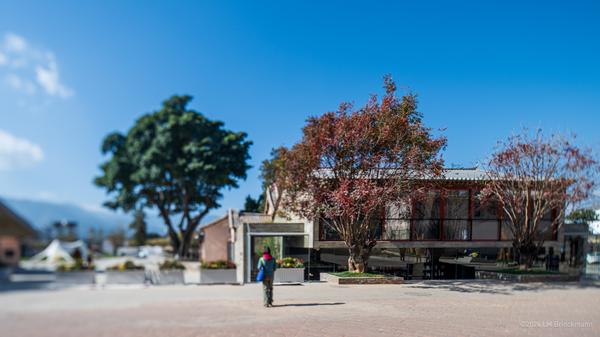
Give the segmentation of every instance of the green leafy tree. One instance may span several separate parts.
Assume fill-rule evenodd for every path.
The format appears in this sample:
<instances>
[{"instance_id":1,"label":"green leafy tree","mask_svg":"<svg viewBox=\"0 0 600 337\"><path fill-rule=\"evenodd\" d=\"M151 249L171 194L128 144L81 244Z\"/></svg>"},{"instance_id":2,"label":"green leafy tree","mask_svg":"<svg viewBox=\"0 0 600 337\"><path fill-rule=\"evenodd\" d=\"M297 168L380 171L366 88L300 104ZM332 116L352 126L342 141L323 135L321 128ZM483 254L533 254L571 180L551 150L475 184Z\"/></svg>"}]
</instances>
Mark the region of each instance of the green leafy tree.
<instances>
[{"instance_id":1,"label":"green leafy tree","mask_svg":"<svg viewBox=\"0 0 600 337\"><path fill-rule=\"evenodd\" d=\"M101 165L102 174L95 179L96 185L105 188L112 198L104 204L109 208L129 211L139 208L153 208L157 209L165 224L174 252L180 256L187 256L189 245L200 222L212 209L218 208L223 188L238 188L238 180L246 178L249 156L248 152L251 142L246 140L246 133L226 130L222 122L209 120L201 114L186 107L192 98L188 96L174 96L164 102L162 108L158 111L142 116L125 135L117 132L107 135L102 144L102 151L109 159Z\"/></svg>"},{"instance_id":2,"label":"green leafy tree","mask_svg":"<svg viewBox=\"0 0 600 337\"><path fill-rule=\"evenodd\" d=\"M281 147L271 149L270 158L263 160L260 167L260 178L262 181L262 193L257 200L253 200L249 195L246 200L245 209L249 207L253 206L252 202L257 202L261 206L257 209L261 212L265 212L267 208L267 204L266 195L269 193L273 201L275 210L277 209L281 199L281 195L278 191L276 184L278 176L282 174L284 166L284 156L287 150L286 148ZM271 215L275 217L275 212Z\"/></svg>"},{"instance_id":3,"label":"green leafy tree","mask_svg":"<svg viewBox=\"0 0 600 337\"><path fill-rule=\"evenodd\" d=\"M588 224L591 222L596 221L599 219L597 214L595 210L591 209L579 209L572 211L567 217L567 219L573 221L574 223L583 224L587 223Z\"/></svg>"},{"instance_id":4,"label":"green leafy tree","mask_svg":"<svg viewBox=\"0 0 600 337\"><path fill-rule=\"evenodd\" d=\"M128 227L134 231L133 237L133 241L135 245L140 246L144 245L146 243L147 235L147 224L145 220L145 214L143 210L140 209L135 211L134 216L133 222Z\"/></svg>"},{"instance_id":5,"label":"green leafy tree","mask_svg":"<svg viewBox=\"0 0 600 337\"><path fill-rule=\"evenodd\" d=\"M264 194L262 194L257 198L255 199L248 195L245 200L244 209L245 212L249 212L260 213L264 211L264 205L265 201L264 198Z\"/></svg>"},{"instance_id":6,"label":"green leafy tree","mask_svg":"<svg viewBox=\"0 0 600 337\"><path fill-rule=\"evenodd\" d=\"M265 194L269 193L269 188L276 188L275 183L277 179L277 176L283 168L283 160L282 155L286 149L282 147L272 149L270 158L262 161L260 168L260 178L262 181L262 193L255 199L248 195L245 200L244 207L244 211L249 212L263 213L267 209ZM278 194L272 196L276 197L274 201L277 205L280 199Z\"/></svg>"},{"instance_id":7,"label":"green leafy tree","mask_svg":"<svg viewBox=\"0 0 600 337\"><path fill-rule=\"evenodd\" d=\"M262 183L263 190L265 190L272 186L278 179L278 175L283 171L284 165L284 156L287 149L283 147L280 147L271 149L271 158L263 160L260 169L260 176Z\"/></svg>"}]
</instances>

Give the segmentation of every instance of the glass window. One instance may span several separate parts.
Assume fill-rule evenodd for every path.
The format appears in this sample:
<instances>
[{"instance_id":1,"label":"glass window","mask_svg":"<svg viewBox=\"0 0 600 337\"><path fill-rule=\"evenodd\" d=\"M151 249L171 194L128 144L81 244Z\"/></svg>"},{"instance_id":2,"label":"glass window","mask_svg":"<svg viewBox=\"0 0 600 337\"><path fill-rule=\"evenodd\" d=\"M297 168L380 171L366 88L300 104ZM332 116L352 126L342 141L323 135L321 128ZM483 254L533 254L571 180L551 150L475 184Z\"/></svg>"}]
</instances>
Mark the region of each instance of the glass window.
<instances>
[{"instance_id":1,"label":"glass window","mask_svg":"<svg viewBox=\"0 0 600 337\"><path fill-rule=\"evenodd\" d=\"M400 202L398 203L393 203L387 206L386 209L386 218L391 219L410 219L411 217L411 211L410 204L406 202Z\"/></svg>"},{"instance_id":2,"label":"glass window","mask_svg":"<svg viewBox=\"0 0 600 337\"><path fill-rule=\"evenodd\" d=\"M382 237L382 222L381 218L375 218L371 220L371 229L375 232L371 233L373 234L375 239L379 241Z\"/></svg>"},{"instance_id":3,"label":"glass window","mask_svg":"<svg viewBox=\"0 0 600 337\"><path fill-rule=\"evenodd\" d=\"M342 239L338 232L332 227L330 223L327 219L321 218L320 223L321 236L321 240L326 241L338 241L342 240ZM381 219L375 218L371 220L372 224L370 228L373 230L372 234L375 239L381 239L382 235L382 228L381 223L382 225Z\"/></svg>"},{"instance_id":4,"label":"glass window","mask_svg":"<svg viewBox=\"0 0 600 337\"><path fill-rule=\"evenodd\" d=\"M501 222L498 218L498 203L494 200L486 200L485 202L481 200L479 193L475 194L473 200L474 207L473 211L472 232L472 240L498 240L498 230ZM503 233L507 235L507 229L505 229Z\"/></svg>"},{"instance_id":5,"label":"glass window","mask_svg":"<svg viewBox=\"0 0 600 337\"><path fill-rule=\"evenodd\" d=\"M439 240L440 236L440 214L441 196L440 191L435 190L433 191L428 191L425 195L420 197L415 200L414 205L413 236L413 240Z\"/></svg>"},{"instance_id":6,"label":"glass window","mask_svg":"<svg viewBox=\"0 0 600 337\"><path fill-rule=\"evenodd\" d=\"M427 220L413 220L413 229L414 227L413 236L413 240L439 240L439 227L440 223L439 219L431 219Z\"/></svg>"},{"instance_id":7,"label":"glass window","mask_svg":"<svg viewBox=\"0 0 600 337\"><path fill-rule=\"evenodd\" d=\"M469 215L469 190L448 190L445 194L445 202L444 206L445 219L468 219Z\"/></svg>"},{"instance_id":8,"label":"glass window","mask_svg":"<svg viewBox=\"0 0 600 337\"><path fill-rule=\"evenodd\" d=\"M440 219L440 206L441 200L439 191L429 191L425 196L417 198L415 201L415 219Z\"/></svg>"},{"instance_id":9,"label":"glass window","mask_svg":"<svg viewBox=\"0 0 600 337\"><path fill-rule=\"evenodd\" d=\"M321 240L328 241L337 241L341 240L341 238L339 234L335 229L331 227L330 222L326 219L321 218L320 222L321 230Z\"/></svg>"},{"instance_id":10,"label":"glass window","mask_svg":"<svg viewBox=\"0 0 600 337\"><path fill-rule=\"evenodd\" d=\"M498 232L499 220L473 220L472 225L472 240L498 240Z\"/></svg>"},{"instance_id":11,"label":"glass window","mask_svg":"<svg viewBox=\"0 0 600 337\"><path fill-rule=\"evenodd\" d=\"M538 225L538 229L536 237L538 239L549 240L553 240L554 236L552 222L552 220L548 220L542 219Z\"/></svg>"},{"instance_id":12,"label":"glass window","mask_svg":"<svg viewBox=\"0 0 600 337\"><path fill-rule=\"evenodd\" d=\"M464 219L458 220L448 219L444 221L444 226L443 224L444 232L444 240L469 240L469 221Z\"/></svg>"},{"instance_id":13,"label":"glass window","mask_svg":"<svg viewBox=\"0 0 600 337\"><path fill-rule=\"evenodd\" d=\"M386 240L406 240L410 239L410 220L402 219L386 219L385 224L384 236L383 239Z\"/></svg>"},{"instance_id":14,"label":"glass window","mask_svg":"<svg viewBox=\"0 0 600 337\"><path fill-rule=\"evenodd\" d=\"M487 200L484 202L480 200L480 196L478 195L474 197L474 202L473 219L498 219L498 205L497 201L491 200Z\"/></svg>"},{"instance_id":15,"label":"glass window","mask_svg":"<svg viewBox=\"0 0 600 337\"><path fill-rule=\"evenodd\" d=\"M384 227L383 240L410 240L410 221L411 211L409 203L401 202L390 204L386 209L386 218L384 222Z\"/></svg>"},{"instance_id":16,"label":"glass window","mask_svg":"<svg viewBox=\"0 0 600 337\"><path fill-rule=\"evenodd\" d=\"M505 220L501 222L501 240L512 240L514 236L513 235L511 228L511 226L508 220Z\"/></svg>"}]
</instances>

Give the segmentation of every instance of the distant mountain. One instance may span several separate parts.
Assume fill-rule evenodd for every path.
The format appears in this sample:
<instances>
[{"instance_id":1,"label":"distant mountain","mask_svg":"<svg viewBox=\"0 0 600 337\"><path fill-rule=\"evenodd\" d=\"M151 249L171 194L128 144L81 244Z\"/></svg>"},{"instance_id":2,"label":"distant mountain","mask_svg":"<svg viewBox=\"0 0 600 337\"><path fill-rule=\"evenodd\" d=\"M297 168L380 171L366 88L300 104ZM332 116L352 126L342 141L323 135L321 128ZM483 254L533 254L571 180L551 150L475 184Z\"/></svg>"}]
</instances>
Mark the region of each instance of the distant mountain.
<instances>
[{"instance_id":1,"label":"distant mountain","mask_svg":"<svg viewBox=\"0 0 600 337\"><path fill-rule=\"evenodd\" d=\"M80 237L87 237L90 228L98 229L102 228L103 233L107 234L119 228L127 228L132 219L130 215L109 211L92 211L73 204L65 204L34 200L7 198L0 199L13 210L29 222L33 227L42 232L55 221L65 220L77 222L77 232ZM148 231L163 234L165 233L164 225L160 218L151 214L147 214Z\"/></svg>"}]
</instances>

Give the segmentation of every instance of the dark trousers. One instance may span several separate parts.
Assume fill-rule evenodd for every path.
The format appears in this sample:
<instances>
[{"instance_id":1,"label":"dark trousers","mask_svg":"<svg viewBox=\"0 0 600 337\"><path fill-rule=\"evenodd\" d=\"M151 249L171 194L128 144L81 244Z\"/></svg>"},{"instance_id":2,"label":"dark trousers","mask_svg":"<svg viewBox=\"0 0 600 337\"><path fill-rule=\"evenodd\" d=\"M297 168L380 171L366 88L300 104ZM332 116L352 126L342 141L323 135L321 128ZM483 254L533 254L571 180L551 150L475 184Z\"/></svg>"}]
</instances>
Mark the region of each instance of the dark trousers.
<instances>
[{"instance_id":1,"label":"dark trousers","mask_svg":"<svg viewBox=\"0 0 600 337\"><path fill-rule=\"evenodd\" d=\"M268 276L266 274L262 282L263 286L263 304L266 305L271 305L273 302L273 276Z\"/></svg>"}]
</instances>

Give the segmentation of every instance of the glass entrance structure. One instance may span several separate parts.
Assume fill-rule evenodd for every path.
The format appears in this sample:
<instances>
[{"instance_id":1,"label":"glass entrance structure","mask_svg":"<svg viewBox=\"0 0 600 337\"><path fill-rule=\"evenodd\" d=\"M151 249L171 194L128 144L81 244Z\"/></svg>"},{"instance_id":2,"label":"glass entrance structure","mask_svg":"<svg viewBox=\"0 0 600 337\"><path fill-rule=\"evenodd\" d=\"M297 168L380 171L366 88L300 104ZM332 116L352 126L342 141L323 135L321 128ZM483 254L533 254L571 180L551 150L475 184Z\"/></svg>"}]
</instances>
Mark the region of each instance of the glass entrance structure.
<instances>
[{"instance_id":1,"label":"glass entrance structure","mask_svg":"<svg viewBox=\"0 0 600 337\"><path fill-rule=\"evenodd\" d=\"M292 223L265 223L261 224L247 224L246 241L245 268L244 282L255 282L258 271L256 267L261 256L266 247L269 247L274 258L279 260L289 257L300 259L305 263L305 280L308 276L310 265L309 236L305 229L304 224Z\"/></svg>"}]
</instances>

